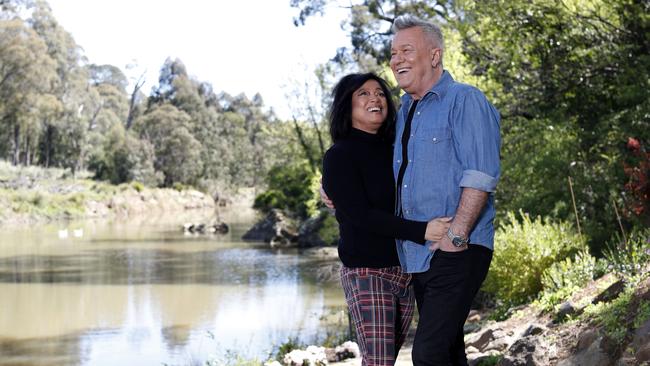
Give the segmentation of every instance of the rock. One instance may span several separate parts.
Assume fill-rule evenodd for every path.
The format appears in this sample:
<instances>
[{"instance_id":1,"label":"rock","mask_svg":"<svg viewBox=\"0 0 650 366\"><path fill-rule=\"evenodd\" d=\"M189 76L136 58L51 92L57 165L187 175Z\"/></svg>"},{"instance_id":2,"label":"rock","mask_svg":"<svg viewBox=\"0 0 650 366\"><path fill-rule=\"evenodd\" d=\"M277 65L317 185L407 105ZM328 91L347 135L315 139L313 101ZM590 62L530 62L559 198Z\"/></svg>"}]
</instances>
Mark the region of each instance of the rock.
<instances>
[{"instance_id":1,"label":"rock","mask_svg":"<svg viewBox=\"0 0 650 366\"><path fill-rule=\"evenodd\" d=\"M545 365L546 363L539 361L535 356L535 351L538 345L538 343L536 339L532 337L525 337L518 340L508 349L507 353L498 365L503 366L530 366Z\"/></svg>"},{"instance_id":2,"label":"rock","mask_svg":"<svg viewBox=\"0 0 650 366\"><path fill-rule=\"evenodd\" d=\"M292 223L279 210L273 209L267 215L264 219L257 223L241 237L245 240L262 241L269 243L273 246L294 246L297 242L297 233Z\"/></svg>"},{"instance_id":3,"label":"rock","mask_svg":"<svg viewBox=\"0 0 650 366\"><path fill-rule=\"evenodd\" d=\"M645 362L650 361L650 343L647 343L642 347L635 353L635 357L637 364L642 364L640 363Z\"/></svg>"},{"instance_id":4,"label":"rock","mask_svg":"<svg viewBox=\"0 0 650 366\"><path fill-rule=\"evenodd\" d=\"M477 331L482 327L476 323L466 323L465 325L464 323L463 330L464 334L467 334L472 333Z\"/></svg>"},{"instance_id":5,"label":"rock","mask_svg":"<svg viewBox=\"0 0 650 366\"><path fill-rule=\"evenodd\" d=\"M211 224L199 223L184 223L182 226L183 231L186 233L198 234L213 233L225 234L229 232L229 227L226 223L220 222L216 222Z\"/></svg>"},{"instance_id":6,"label":"rock","mask_svg":"<svg viewBox=\"0 0 650 366\"><path fill-rule=\"evenodd\" d=\"M212 227L216 233L225 234L229 232L229 227L226 223L220 222L221 223L216 223L212 225Z\"/></svg>"},{"instance_id":7,"label":"rock","mask_svg":"<svg viewBox=\"0 0 650 366\"><path fill-rule=\"evenodd\" d=\"M326 357L328 362L339 362L351 358L355 358L360 357L360 351L356 342L347 341L342 344L334 348L326 348L325 351Z\"/></svg>"},{"instance_id":8,"label":"rock","mask_svg":"<svg viewBox=\"0 0 650 366\"><path fill-rule=\"evenodd\" d=\"M483 350L483 352L494 351L500 351L498 352L504 351L510 346L510 342L507 339L503 338L498 338L488 344Z\"/></svg>"},{"instance_id":9,"label":"rock","mask_svg":"<svg viewBox=\"0 0 650 366\"><path fill-rule=\"evenodd\" d=\"M625 282L621 280L615 282L604 290L593 299L592 304L596 304L600 302L608 302L618 297L621 292L625 289Z\"/></svg>"},{"instance_id":10,"label":"rock","mask_svg":"<svg viewBox=\"0 0 650 366\"><path fill-rule=\"evenodd\" d=\"M575 354L565 359L558 362L557 366L606 366L614 363L609 354L603 350L601 344L604 340L604 337L600 337L594 341L585 349L579 351Z\"/></svg>"},{"instance_id":11,"label":"rock","mask_svg":"<svg viewBox=\"0 0 650 366\"><path fill-rule=\"evenodd\" d=\"M644 344L650 342L650 319L647 319L636 331L633 340L633 345L635 349L639 348Z\"/></svg>"},{"instance_id":12,"label":"rock","mask_svg":"<svg viewBox=\"0 0 650 366\"><path fill-rule=\"evenodd\" d=\"M317 216L309 218L300 225L298 232L298 246L302 248L333 245L334 243L326 242L319 234L320 230L330 215L327 211L323 210Z\"/></svg>"},{"instance_id":13,"label":"rock","mask_svg":"<svg viewBox=\"0 0 650 366\"><path fill-rule=\"evenodd\" d=\"M577 351L581 351L587 348L597 339L599 334L598 333L595 329L589 329L585 331L579 336L578 342L576 347Z\"/></svg>"},{"instance_id":14,"label":"rock","mask_svg":"<svg viewBox=\"0 0 650 366\"><path fill-rule=\"evenodd\" d=\"M566 301L559 305L554 320L556 322L561 322L569 316L575 316L581 314L584 308L580 308L570 301Z\"/></svg>"},{"instance_id":15,"label":"rock","mask_svg":"<svg viewBox=\"0 0 650 366\"><path fill-rule=\"evenodd\" d=\"M493 329L487 329L481 333L477 333L471 336L465 341L466 347L473 347L481 351L487 346L490 341L494 340Z\"/></svg>"},{"instance_id":16,"label":"rock","mask_svg":"<svg viewBox=\"0 0 650 366\"><path fill-rule=\"evenodd\" d=\"M465 353L469 355L470 354L479 353L479 350L476 348L472 346L468 346L470 347L466 347Z\"/></svg>"},{"instance_id":17,"label":"rock","mask_svg":"<svg viewBox=\"0 0 650 366\"><path fill-rule=\"evenodd\" d=\"M466 322L471 323L479 322L481 319L481 317L477 310L470 310L470 311L466 320Z\"/></svg>"},{"instance_id":18,"label":"rock","mask_svg":"<svg viewBox=\"0 0 650 366\"><path fill-rule=\"evenodd\" d=\"M536 324L530 324L523 333L521 337L525 337L531 335L538 335L546 331L546 327Z\"/></svg>"},{"instance_id":19,"label":"rock","mask_svg":"<svg viewBox=\"0 0 650 366\"><path fill-rule=\"evenodd\" d=\"M293 350L285 355L283 360L285 365L292 366L322 365L327 365L327 359L324 347L318 347L313 345L308 347L304 350Z\"/></svg>"}]
</instances>

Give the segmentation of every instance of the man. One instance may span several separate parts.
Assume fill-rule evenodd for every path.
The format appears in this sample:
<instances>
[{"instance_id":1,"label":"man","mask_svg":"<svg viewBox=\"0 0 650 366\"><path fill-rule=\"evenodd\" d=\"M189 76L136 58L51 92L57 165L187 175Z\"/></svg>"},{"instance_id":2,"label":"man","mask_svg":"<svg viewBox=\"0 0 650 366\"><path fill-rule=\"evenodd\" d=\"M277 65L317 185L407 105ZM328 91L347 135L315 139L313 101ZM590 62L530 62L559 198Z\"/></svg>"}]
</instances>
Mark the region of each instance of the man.
<instances>
[{"instance_id":1,"label":"man","mask_svg":"<svg viewBox=\"0 0 650 366\"><path fill-rule=\"evenodd\" d=\"M394 21L390 66L401 88L405 91L397 121L397 136L394 147L394 171L398 190L396 204L397 214L409 219L420 220L444 216L454 216L447 237L427 248L413 242L397 240L400 261L406 272L412 273L416 299L420 316L413 347L413 365L467 365L463 337L463 325L469 311L472 300L486 276L492 256L494 232L493 221L495 214L493 194L499 177L499 114L477 88L455 82L450 74L443 69L444 46L442 34L438 26L404 14Z\"/></svg>"},{"instance_id":2,"label":"man","mask_svg":"<svg viewBox=\"0 0 650 366\"><path fill-rule=\"evenodd\" d=\"M414 365L467 365L463 336L463 326L470 309L471 303L487 274L492 256L494 232L493 221L495 214L493 194L499 177L499 114L478 89L455 81L443 67L444 42L441 30L435 25L405 14L395 19L393 26L394 38L392 42L390 66L400 86L405 92L397 119L397 137L394 145L393 162L396 185L396 214L408 219L427 221L436 217L454 216L446 237L426 247L410 241L397 240L398 255L404 271L413 274L413 283L419 315L412 356Z\"/></svg>"}]
</instances>

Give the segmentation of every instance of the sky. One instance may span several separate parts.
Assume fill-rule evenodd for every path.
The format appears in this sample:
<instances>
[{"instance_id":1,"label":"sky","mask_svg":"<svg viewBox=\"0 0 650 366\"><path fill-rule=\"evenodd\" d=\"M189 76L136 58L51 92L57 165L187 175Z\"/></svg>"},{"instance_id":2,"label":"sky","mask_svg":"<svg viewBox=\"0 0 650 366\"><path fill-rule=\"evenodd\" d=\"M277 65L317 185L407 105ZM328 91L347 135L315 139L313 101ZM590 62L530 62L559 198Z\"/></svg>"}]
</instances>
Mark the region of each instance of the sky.
<instances>
[{"instance_id":1,"label":"sky","mask_svg":"<svg viewBox=\"0 0 650 366\"><path fill-rule=\"evenodd\" d=\"M293 17L298 14L298 9L289 7L290 0L186 0L181 2L166 0L48 0L55 17L63 28L70 32L78 45L82 47L89 63L114 65L123 70L128 77L136 77L146 71L146 83L142 89L147 95L156 84L160 69L166 58L179 58L184 63L189 74L201 81L210 82L216 92L224 91L233 95L244 92L250 99L257 91L261 94L267 107L272 107L279 118L290 118L290 110L285 97L291 80L302 80L318 64L326 62L335 55L337 48L350 45L349 37L341 28L341 23L349 13L343 8L329 7L325 15L309 18L306 26L297 27L293 26ZM126 65L138 65L134 68L127 69Z\"/></svg>"}]
</instances>

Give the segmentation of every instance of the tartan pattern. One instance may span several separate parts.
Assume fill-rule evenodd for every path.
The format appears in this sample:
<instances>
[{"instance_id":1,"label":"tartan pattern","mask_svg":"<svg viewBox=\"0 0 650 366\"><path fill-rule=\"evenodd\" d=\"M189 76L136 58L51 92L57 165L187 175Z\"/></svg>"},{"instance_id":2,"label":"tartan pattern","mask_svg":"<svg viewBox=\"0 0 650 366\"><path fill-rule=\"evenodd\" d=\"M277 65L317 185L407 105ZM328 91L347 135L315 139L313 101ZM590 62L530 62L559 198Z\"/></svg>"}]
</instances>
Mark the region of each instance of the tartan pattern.
<instances>
[{"instance_id":1,"label":"tartan pattern","mask_svg":"<svg viewBox=\"0 0 650 366\"><path fill-rule=\"evenodd\" d=\"M349 268L342 265L341 272L341 280L349 310L356 329L357 338L361 353L363 366L373 366L394 365L398 353L407 335L414 312L414 295L410 283L411 275L402 272L401 267L373 268Z\"/></svg>"}]
</instances>

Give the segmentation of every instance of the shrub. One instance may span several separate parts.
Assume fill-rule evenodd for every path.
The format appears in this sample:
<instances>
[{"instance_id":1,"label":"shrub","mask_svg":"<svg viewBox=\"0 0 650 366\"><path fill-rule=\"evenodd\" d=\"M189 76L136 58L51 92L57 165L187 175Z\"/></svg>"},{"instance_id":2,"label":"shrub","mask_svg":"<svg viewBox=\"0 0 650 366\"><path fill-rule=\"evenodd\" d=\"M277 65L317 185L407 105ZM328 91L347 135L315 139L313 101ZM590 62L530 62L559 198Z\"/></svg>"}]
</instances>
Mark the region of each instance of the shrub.
<instances>
[{"instance_id":1,"label":"shrub","mask_svg":"<svg viewBox=\"0 0 650 366\"><path fill-rule=\"evenodd\" d=\"M588 251L584 250L579 252L572 258L570 257L553 264L543 272L541 280L543 291L537 304L547 311L552 310L554 306L566 300L576 291L583 287L596 276L598 267L596 258L590 255Z\"/></svg>"},{"instance_id":2,"label":"shrub","mask_svg":"<svg viewBox=\"0 0 650 366\"><path fill-rule=\"evenodd\" d=\"M303 163L286 166L280 165L272 168L267 177L267 181L268 189L256 197L254 204L254 208L267 212L274 208L280 209L286 212L292 216L304 219L311 216L315 213L319 201L318 188L319 176L310 170L309 166Z\"/></svg>"},{"instance_id":3,"label":"shrub","mask_svg":"<svg viewBox=\"0 0 650 366\"><path fill-rule=\"evenodd\" d=\"M609 263L612 270L620 276L624 278L639 274L643 271L650 262L650 228L633 230L630 234L627 241L621 239L620 235L616 235L614 241L607 244L607 248L604 253L605 257Z\"/></svg>"},{"instance_id":4,"label":"shrub","mask_svg":"<svg viewBox=\"0 0 650 366\"><path fill-rule=\"evenodd\" d=\"M337 245L339 237L339 226L337 221L334 215L324 212L325 217L324 217L321 228L320 228L318 233L320 237L323 241L329 245Z\"/></svg>"},{"instance_id":5,"label":"shrub","mask_svg":"<svg viewBox=\"0 0 650 366\"><path fill-rule=\"evenodd\" d=\"M495 295L499 302L507 306L522 304L538 294L542 289L542 275L552 264L586 248L585 240L575 233L570 224L563 222L556 223L546 219L537 218L533 220L526 214L520 213L521 220L517 219L511 211L506 217L506 221L497 231L495 237L495 249L491 267L484 285L484 290Z\"/></svg>"}]
</instances>

